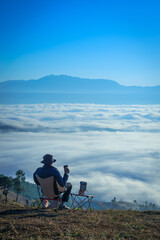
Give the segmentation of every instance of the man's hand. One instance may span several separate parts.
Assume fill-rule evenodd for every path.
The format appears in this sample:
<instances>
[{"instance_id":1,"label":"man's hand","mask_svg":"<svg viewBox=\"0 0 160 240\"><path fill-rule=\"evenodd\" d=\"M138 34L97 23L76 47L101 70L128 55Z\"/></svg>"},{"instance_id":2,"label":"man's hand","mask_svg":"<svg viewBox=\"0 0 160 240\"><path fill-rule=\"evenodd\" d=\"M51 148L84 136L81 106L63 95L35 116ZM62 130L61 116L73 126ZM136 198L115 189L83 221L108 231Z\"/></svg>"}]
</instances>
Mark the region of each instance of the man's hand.
<instances>
[{"instance_id":1,"label":"man's hand","mask_svg":"<svg viewBox=\"0 0 160 240\"><path fill-rule=\"evenodd\" d=\"M69 174L70 171L68 167L65 167L64 170L65 173L68 174Z\"/></svg>"}]
</instances>

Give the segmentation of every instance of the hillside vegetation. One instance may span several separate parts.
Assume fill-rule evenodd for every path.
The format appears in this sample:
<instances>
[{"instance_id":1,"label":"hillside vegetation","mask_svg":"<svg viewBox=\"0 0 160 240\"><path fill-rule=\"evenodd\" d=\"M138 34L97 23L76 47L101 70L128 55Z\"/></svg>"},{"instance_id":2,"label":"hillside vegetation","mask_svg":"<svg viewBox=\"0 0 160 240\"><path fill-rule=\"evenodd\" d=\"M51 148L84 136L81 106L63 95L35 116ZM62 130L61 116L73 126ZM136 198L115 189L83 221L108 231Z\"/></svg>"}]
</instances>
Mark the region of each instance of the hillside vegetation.
<instances>
[{"instance_id":1,"label":"hillside vegetation","mask_svg":"<svg viewBox=\"0 0 160 240\"><path fill-rule=\"evenodd\" d=\"M50 239L54 240L63 239L85 239L89 240L112 239L129 239L133 240L140 239L138 240L147 239L160 239L160 212L156 212L148 211L144 212L134 211L109 210L99 211L93 210L89 211L85 210L63 210L56 212L53 210L46 210L20 206L18 205L13 205L11 206L0 206L0 239L6 240L13 239L31 240L36 239L40 240L45 239Z\"/></svg>"}]
</instances>

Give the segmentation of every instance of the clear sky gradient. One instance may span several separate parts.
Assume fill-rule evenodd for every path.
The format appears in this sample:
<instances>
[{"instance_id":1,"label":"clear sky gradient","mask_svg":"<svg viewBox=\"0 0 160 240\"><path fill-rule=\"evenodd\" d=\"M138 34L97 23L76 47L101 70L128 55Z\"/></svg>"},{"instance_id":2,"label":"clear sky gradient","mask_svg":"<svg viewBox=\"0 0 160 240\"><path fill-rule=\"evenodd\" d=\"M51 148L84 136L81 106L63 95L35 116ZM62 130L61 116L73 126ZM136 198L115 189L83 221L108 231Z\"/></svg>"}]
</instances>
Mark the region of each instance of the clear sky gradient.
<instances>
[{"instance_id":1,"label":"clear sky gradient","mask_svg":"<svg viewBox=\"0 0 160 240\"><path fill-rule=\"evenodd\" d=\"M73 76L92 78L102 78L114 80L125 85L136 85L147 86L160 85L160 0L154 0L78 0L0 0L0 81L26 79L37 79L46 75L53 74L65 74Z\"/></svg>"}]
</instances>

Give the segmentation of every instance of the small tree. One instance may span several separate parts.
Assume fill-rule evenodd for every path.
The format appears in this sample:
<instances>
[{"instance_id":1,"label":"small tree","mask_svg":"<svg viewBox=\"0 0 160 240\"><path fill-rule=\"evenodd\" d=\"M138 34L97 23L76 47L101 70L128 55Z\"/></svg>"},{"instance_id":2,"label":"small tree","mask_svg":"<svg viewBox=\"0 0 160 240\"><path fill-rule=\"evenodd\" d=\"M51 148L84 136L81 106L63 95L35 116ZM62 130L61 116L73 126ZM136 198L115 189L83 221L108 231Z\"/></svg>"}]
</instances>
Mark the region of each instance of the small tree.
<instances>
[{"instance_id":1,"label":"small tree","mask_svg":"<svg viewBox=\"0 0 160 240\"><path fill-rule=\"evenodd\" d=\"M26 202L26 206L29 206L29 200L27 199L24 201Z\"/></svg>"},{"instance_id":2,"label":"small tree","mask_svg":"<svg viewBox=\"0 0 160 240\"><path fill-rule=\"evenodd\" d=\"M24 174L23 170L18 170L16 173L16 178L17 178L22 182L23 180L24 182L26 178L25 177L25 172Z\"/></svg>"},{"instance_id":3,"label":"small tree","mask_svg":"<svg viewBox=\"0 0 160 240\"><path fill-rule=\"evenodd\" d=\"M16 203L18 201L18 197L20 193L22 193L24 189L23 188L21 183L25 181L25 174L22 170L18 170L16 173L16 178L14 180L14 189L16 192L17 193L16 198Z\"/></svg>"},{"instance_id":4,"label":"small tree","mask_svg":"<svg viewBox=\"0 0 160 240\"><path fill-rule=\"evenodd\" d=\"M13 182L12 184L12 179L9 177L2 175L0 175L0 187L3 191L3 193L5 196L5 205L8 201L8 197L7 199L8 192L8 189L12 186Z\"/></svg>"}]
</instances>

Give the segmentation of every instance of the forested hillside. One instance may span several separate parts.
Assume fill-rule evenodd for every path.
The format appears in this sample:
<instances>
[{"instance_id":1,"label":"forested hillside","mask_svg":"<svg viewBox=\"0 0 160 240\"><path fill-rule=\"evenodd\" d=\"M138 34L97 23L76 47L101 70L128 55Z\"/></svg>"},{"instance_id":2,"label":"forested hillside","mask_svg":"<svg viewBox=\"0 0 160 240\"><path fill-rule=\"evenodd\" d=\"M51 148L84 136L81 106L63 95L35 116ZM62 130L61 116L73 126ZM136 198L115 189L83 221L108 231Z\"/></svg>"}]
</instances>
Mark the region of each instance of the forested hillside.
<instances>
[{"instance_id":1,"label":"forested hillside","mask_svg":"<svg viewBox=\"0 0 160 240\"><path fill-rule=\"evenodd\" d=\"M16 201L18 201L18 197L19 195L24 196L24 197L30 199L28 200L36 199L38 198L38 194L36 184L25 181L25 174L22 170L18 170L15 178L11 177L5 176L2 174L0 174L0 189L2 190L2 194L6 197L5 198L6 203L8 200L8 196L9 190L12 192L16 193L17 195ZM23 175L23 179L22 180L20 175L17 174L21 174Z\"/></svg>"}]
</instances>

